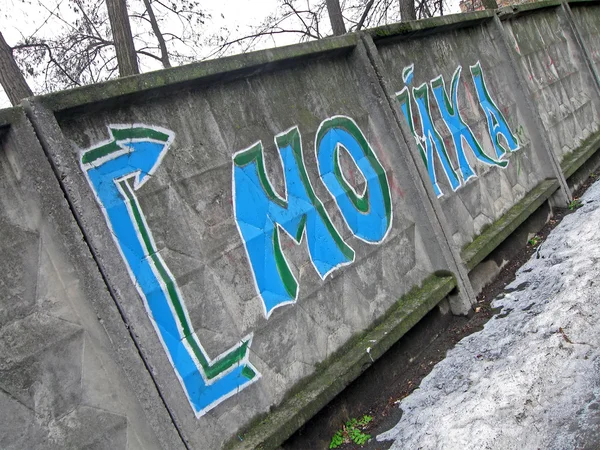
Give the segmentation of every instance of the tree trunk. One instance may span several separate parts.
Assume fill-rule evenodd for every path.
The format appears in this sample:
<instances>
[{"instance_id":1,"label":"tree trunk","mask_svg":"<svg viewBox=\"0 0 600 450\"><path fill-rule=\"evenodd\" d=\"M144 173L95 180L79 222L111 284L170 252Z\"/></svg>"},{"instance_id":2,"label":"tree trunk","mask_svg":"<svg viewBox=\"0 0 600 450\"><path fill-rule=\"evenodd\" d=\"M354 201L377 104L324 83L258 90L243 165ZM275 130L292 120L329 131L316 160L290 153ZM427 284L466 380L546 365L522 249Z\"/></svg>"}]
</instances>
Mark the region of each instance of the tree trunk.
<instances>
[{"instance_id":1,"label":"tree trunk","mask_svg":"<svg viewBox=\"0 0 600 450\"><path fill-rule=\"evenodd\" d=\"M135 50L129 19L127 11L126 0L106 0L106 2L116 53L119 69L120 77L131 75L138 74L139 70L137 62L137 56Z\"/></svg>"},{"instance_id":2,"label":"tree trunk","mask_svg":"<svg viewBox=\"0 0 600 450\"><path fill-rule=\"evenodd\" d=\"M346 33L346 29L344 23L340 5L339 0L326 0L326 4L332 27L334 35L342 35Z\"/></svg>"},{"instance_id":3,"label":"tree trunk","mask_svg":"<svg viewBox=\"0 0 600 450\"><path fill-rule=\"evenodd\" d=\"M5 41L0 31L0 84L3 88L13 106L19 104L22 99L33 95L33 94L14 59L11 48Z\"/></svg>"},{"instance_id":4,"label":"tree trunk","mask_svg":"<svg viewBox=\"0 0 600 450\"><path fill-rule=\"evenodd\" d=\"M151 0L143 0L147 11L149 15L149 19L154 33L158 41L161 54L161 61L164 68L170 68L171 66L167 50L166 43L158 25L153 9L151 5Z\"/></svg>"},{"instance_id":5,"label":"tree trunk","mask_svg":"<svg viewBox=\"0 0 600 450\"><path fill-rule=\"evenodd\" d=\"M400 18L402 22L410 21L412 20L416 20L415 0L399 0L400 12Z\"/></svg>"}]
</instances>

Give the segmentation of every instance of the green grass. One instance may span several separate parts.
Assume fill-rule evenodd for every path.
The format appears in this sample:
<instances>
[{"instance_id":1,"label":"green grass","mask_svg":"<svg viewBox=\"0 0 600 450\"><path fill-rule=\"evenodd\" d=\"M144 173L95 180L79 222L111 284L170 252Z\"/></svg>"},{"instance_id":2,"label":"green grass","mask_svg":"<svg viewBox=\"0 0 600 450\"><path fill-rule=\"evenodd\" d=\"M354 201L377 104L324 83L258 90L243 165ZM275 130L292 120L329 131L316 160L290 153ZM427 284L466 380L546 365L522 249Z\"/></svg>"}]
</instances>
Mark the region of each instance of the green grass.
<instances>
[{"instance_id":1,"label":"green grass","mask_svg":"<svg viewBox=\"0 0 600 450\"><path fill-rule=\"evenodd\" d=\"M360 419L352 418L345 423L342 428L336 431L331 440L329 447L330 449L334 449L351 442L358 445L364 445L371 437L371 435L364 433L364 430L373 419L373 416L365 415Z\"/></svg>"}]
</instances>

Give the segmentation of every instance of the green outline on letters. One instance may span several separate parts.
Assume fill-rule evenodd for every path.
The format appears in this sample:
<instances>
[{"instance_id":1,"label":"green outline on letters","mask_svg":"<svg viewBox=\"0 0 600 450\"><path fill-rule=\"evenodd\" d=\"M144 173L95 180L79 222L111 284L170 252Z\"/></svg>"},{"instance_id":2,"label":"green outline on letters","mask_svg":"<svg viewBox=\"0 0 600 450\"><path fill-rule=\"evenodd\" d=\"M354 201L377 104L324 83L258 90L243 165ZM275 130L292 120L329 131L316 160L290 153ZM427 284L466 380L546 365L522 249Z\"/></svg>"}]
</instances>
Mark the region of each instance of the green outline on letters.
<instances>
[{"instance_id":1,"label":"green outline on letters","mask_svg":"<svg viewBox=\"0 0 600 450\"><path fill-rule=\"evenodd\" d=\"M110 131L113 137L112 141L106 144L83 153L81 157L81 161L83 165L91 163L99 159L116 152L124 149L118 144L118 141L124 141L136 139L146 139L163 142L167 142L170 137L166 134L150 128L142 127L134 127L132 128L110 128Z\"/></svg>"},{"instance_id":2,"label":"green outline on letters","mask_svg":"<svg viewBox=\"0 0 600 450\"><path fill-rule=\"evenodd\" d=\"M385 171L362 132L354 122L347 117L337 116L322 122L316 137L316 148L318 149L320 143L324 135L332 128L339 128L345 130L356 140L376 173L382 192L387 223L389 228L391 224L392 211L390 190ZM343 176L339 166L338 151L339 145L335 148L334 165L334 173L338 181L353 204L360 212L365 213L369 211L368 185L365 191L365 195L361 196L357 196L353 189L349 186Z\"/></svg>"},{"instance_id":3,"label":"green outline on letters","mask_svg":"<svg viewBox=\"0 0 600 450\"><path fill-rule=\"evenodd\" d=\"M342 254L349 260L354 260L354 250L346 244L331 221L323 205L314 191L307 173L302 153L302 146L298 128L294 127L287 132L275 137L276 145L279 151L283 148L290 146L299 171L300 178L310 200ZM233 159L234 163L240 168L255 161L262 188L271 201L284 208L288 207L288 202L277 195L268 179L265 168L262 142L258 143L246 150L237 154ZM284 275L283 264L289 271L289 265L285 261L285 257L278 245L275 249L275 255L280 274ZM300 244L306 224L306 215L305 213L293 238ZM292 287L286 285L289 294Z\"/></svg>"},{"instance_id":4,"label":"green outline on letters","mask_svg":"<svg viewBox=\"0 0 600 450\"><path fill-rule=\"evenodd\" d=\"M178 322L182 329L185 341L189 345L202 368L205 375L209 380L216 377L244 359L249 341L245 341L236 349L211 365L193 337L190 325L185 314L181 300L175 286L176 282L168 272L161 260L157 255L158 251L153 245L150 237L150 233L143 219L143 213L136 196L132 191L131 185L127 182L125 178L115 182L119 184L121 191L125 193L132 212L134 221L140 232L147 253L152 260L157 270L161 280L167 288L168 296L175 311Z\"/></svg>"}]
</instances>

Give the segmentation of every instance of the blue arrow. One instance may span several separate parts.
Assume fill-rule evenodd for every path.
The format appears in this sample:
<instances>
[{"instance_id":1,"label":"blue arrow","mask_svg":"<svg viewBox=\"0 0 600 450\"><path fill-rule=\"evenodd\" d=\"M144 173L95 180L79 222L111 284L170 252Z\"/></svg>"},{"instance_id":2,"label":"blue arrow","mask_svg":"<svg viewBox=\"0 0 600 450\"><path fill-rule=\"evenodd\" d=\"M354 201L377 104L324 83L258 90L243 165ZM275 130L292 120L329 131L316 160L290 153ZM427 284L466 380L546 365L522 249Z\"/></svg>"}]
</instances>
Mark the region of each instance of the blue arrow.
<instances>
[{"instance_id":1,"label":"blue arrow","mask_svg":"<svg viewBox=\"0 0 600 450\"><path fill-rule=\"evenodd\" d=\"M125 126L109 126L112 139L81 153L81 166L88 179L129 272L131 278L144 302L146 309L195 413L198 418L223 401L259 379L260 375L248 360L251 335L216 358L210 359L200 343L191 323L186 307L176 281L158 251L135 193L154 173L172 142L175 133L165 129L140 125Z\"/></svg>"}]
</instances>

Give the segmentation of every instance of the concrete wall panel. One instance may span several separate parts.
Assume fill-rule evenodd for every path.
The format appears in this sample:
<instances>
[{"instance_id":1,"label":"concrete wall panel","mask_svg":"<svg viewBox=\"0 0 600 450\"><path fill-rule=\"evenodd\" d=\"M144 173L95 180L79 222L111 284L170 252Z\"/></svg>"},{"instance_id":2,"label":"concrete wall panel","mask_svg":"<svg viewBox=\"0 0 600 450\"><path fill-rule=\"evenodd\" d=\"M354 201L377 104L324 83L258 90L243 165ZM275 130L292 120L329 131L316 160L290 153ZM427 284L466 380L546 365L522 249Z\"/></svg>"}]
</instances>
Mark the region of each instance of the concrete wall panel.
<instances>
[{"instance_id":1,"label":"concrete wall panel","mask_svg":"<svg viewBox=\"0 0 600 450\"><path fill-rule=\"evenodd\" d=\"M254 442L279 442L369 365L357 336L383 319L390 333L378 342L377 357L448 293L454 313L466 313L474 296L467 274L559 188L563 189L551 200L564 202L570 195L558 162L575 150L578 167L594 152L580 144L599 130L597 85L588 66L597 60L596 6L573 6L581 38L560 3L548 3L389 26L356 34L191 65L24 100L24 105L48 160L20 109L0 114L1 143L0 158L0 286L9 296L0 300L0 417L4 426L0 447L73 446L95 445L110 448L217 448L240 438L243 429L270 413L274 423L261 421L240 445L251 448ZM304 410L288 399L312 376L320 373L326 389L301 391L315 396ZM397 301L426 280L425 287ZM327 380L323 373L338 373L338 380Z\"/></svg>"},{"instance_id":2,"label":"concrete wall panel","mask_svg":"<svg viewBox=\"0 0 600 450\"><path fill-rule=\"evenodd\" d=\"M168 422L153 430L153 417L146 415L122 368L123 361L137 362L138 368L143 367L88 250L64 198L58 183L28 121L20 109L0 110L0 255L0 286L2 290L0 297L0 446L6 449L39 448L84 448L139 449L181 444L173 427L159 439L155 431L169 429ZM138 393L152 399L152 393L142 393L142 385L148 374L140 373ZM108 339L106 328L122 330ZM124 359L115 354L114 345L127 355ZM156 416L162 405L154 402ZM104 326L105 321L112 321L109 327Z\"/></svg>"},{"instance_id":3,"label":"concrete wall panel","mask_svg":"<svg viewBox=\"0 0 600 450\"><path fill-rule=\"evenodd\" d=\"M58 124L71 147L61 149L57 158L65 171L64 185L80 197L74 199L88 237L134 333L139 337L146 358L167 402L190 445L216 448L257 415L280 403L294 385L316 371L316 366L383 315L402 295L434 271L449 269L428 218L423 194L406 162L404 144L395 139L393 119L381 111L381 96L364 58L355 50L344 56L309 61L258 75L186 89L153 98L59 115ZM264 149L265 171L274 191L284 199L298 194L290 183L295 171L287 162L285 175L273 138L296 128L299 133L306 172L314 191L344 242L355 252L355 256L322 280L314 266L323 257L309 258L309 247L327 248L327 242L314 240L316 224L309 219L300 246L292 238L298 226L284 223L288 234L279 231L279 244L297 282L298 295L274 307L268 305L253 274L235 217L233 205L244 208L233 193L234 155L260 141ZM383 169L393 212L388 232L379 233L381 243L367 242L374 231L357 225L353 216L343 217L337 199L329 192L319 171L314 149L318 130L329 119L356 123ZM198 342L208 360L243 345L249 349L241 363L215 377L215 386L221 381L224 394L206 402L200 393L191 391L177 350L167 355L169 332L163 332L163 313L152 309L158 286L147 281L150 276L163 279L162 296L172 287L185 306L194 337L181 340ZM141 168L141 176L152 173L139 189L132 178L128 188L120 179L141 164L133 155L120 172L109 172L110 180L94 181L97 173L121 160L100 158L87 165L83 155L111 142L110 127L120 130L150 128L166 136L164 141L148 138L146 144L170 146L155 169ZM131 218L136 207L145 219L141 225L151 237L144 258L131 257L141 244L120 228L117 200L110 200L102 190L116 179L122 193L136 196L127 200ZM375 181L365 170L365 160L349 156L350 141L343 141L339 161L343 177L360 197L366 181L369 185L370 211L377 211ZM266 220L258 200L253 207L263 224ZM247 372L228 378L244 365L252 371L246 381ZM267 283L273 283L278 273L268 273ZM144 261L151 260L152 272L144 270ZM178 381L173 365L183 381ZM367 237L357 237L362 230Z\"/></svg>"},{"instance_id":4,"label":"concrete wall panel","mask_svg":"<svg viewBox=\"0 0 600 450\"><path fill-rule=\"evenodd\" d=\"M596 7L589 5L575 3L569 5L575 24L578 33L587 51L589 60L597 75L600 70L600 33L597 25L600 20L600 10Z\"/></svg>"},{"instance_id":5,"label":"concrete wall panel","mask_svg":"<svg viewBox=\"0 0 600 450\"><path fill-rule=\"evenodd\" d=\"M496 220L544 178L541 158L531 149L529 133L523 118L523 113L517 106L518 93L502 41L490 20L478 26L459 29L441 34L431 34L421 37L399 37L395 40L375 41L384 62L389 85L397 92L398 106L402 108L399 95L406 86L411 94L412 115L417 142L426 153L428 146L432 154L425 158L430 161L432 156L436 179L439 186L438 195L456 245L460 248L469 243L488 225ZM444 106L436 101L434 87L439 86L440 75L451 103L452 81L456 76L457 105L464 124L472 131L472 136L488 159L476 157L470 146L463 145L464 153L472 173L462 170L453 136L460 136L460 127L443 119L440 108ZM491 102L495 105L507 126L505 134L512 140L511 144L502 137L498 137L498 144L494 145L486 113ZM423 126L421 111L417 100L426 86L429 98L429 110L433 127L428 129ZM481 102L475 82L480 68L491 101ZM414 64L413 78L404 82L403 73L410 64ZM445 170L440 156L445 151L448 156L450 170ZM435 139L435 130L439 133L440 139ZM424 133L432 137L425 140Z\"/></svg>"},{"instance_id":6,"label":"concrete wall panel","mask_svg":"<svg viewBox=\"0 0 600 450\"><path fill-rule=\"evenodd\" d=\"M551 146L560 161L600 127L600 119L598 114L599 102L597 88L583 55L561 6L540 10L533 14L520 15L503 23L518 56L518 62L535 104Z\"/></svg>"}]
</instances>

